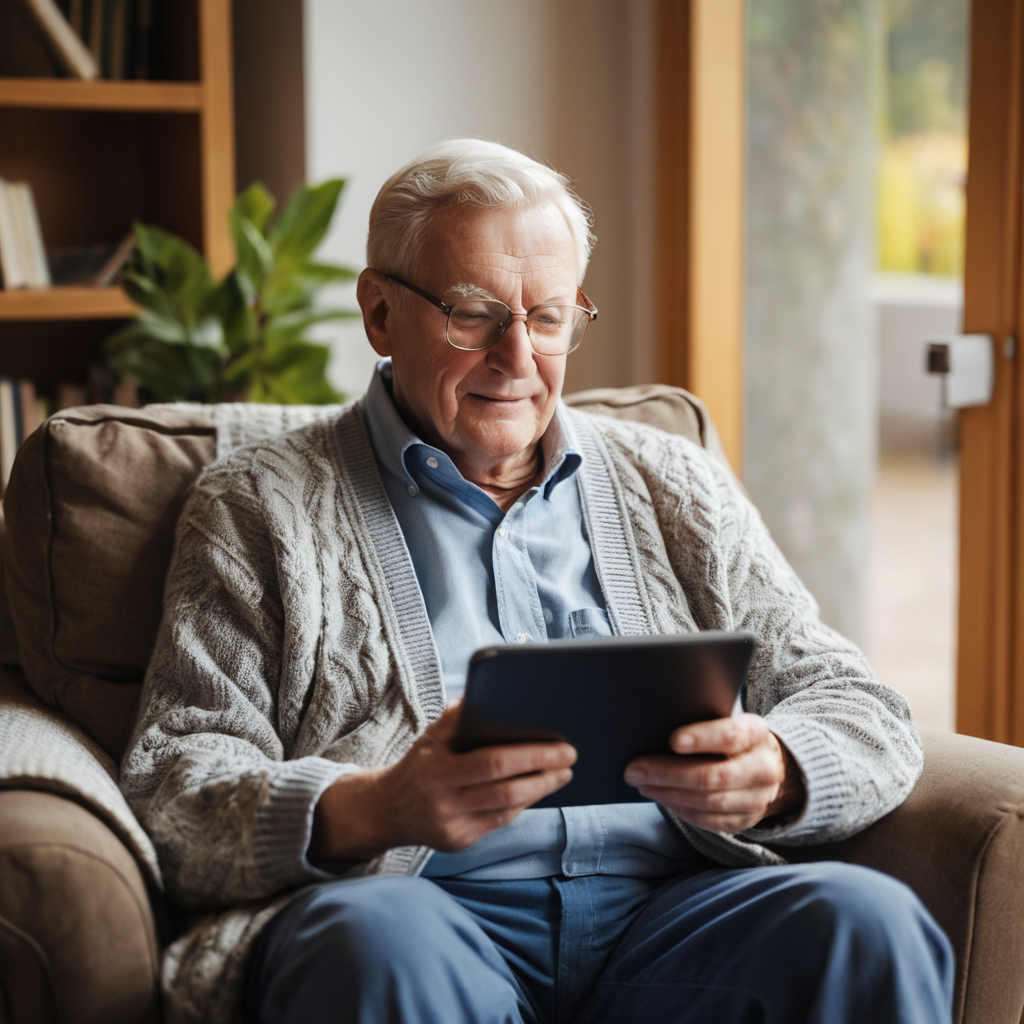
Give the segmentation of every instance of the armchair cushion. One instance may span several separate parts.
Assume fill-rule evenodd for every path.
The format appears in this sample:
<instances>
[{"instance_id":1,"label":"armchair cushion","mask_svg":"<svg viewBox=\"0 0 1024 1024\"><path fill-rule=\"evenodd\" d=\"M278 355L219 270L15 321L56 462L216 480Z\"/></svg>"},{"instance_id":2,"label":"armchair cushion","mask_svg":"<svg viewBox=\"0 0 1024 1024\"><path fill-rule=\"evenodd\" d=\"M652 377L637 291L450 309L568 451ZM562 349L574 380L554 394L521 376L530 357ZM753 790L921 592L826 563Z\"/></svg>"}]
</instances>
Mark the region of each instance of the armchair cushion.
<instances>
[{"instance_id":1,"label":"armchair cushion","mask_svg":"<svg viewBox=\"0 0 1024 1024\"><path fill-rule=\"evenodd\" d=\"M160 622L164 580L172 552L175 524L191 485L204 466L237 445L282 432L337 411L338 407L291 407L229 403L218 406L162 405L135 410L103 405L62 410L25 441L17 457L3 502L8 531L7 592L18 640L21 666L34 692L49 705L66 711L116 760L122 755L134 725L141 686ZM719 451L714 428L701 402L681 390L660 384L630 388L597 390L566 397L569 404L595 412L650 422ZM0 653L3 657L3 610L0 606Z\"/></svg>"},{"instance_id":2,"label":"armchair cushion","mask_svg":"<svg viewBox=\"0 0 1024 1024\"><path fill-rule=\"evenodd\" d=\"M7 582L11 611L17 630L22 666L35 692L46 702L71 714L115 759L121 755L133 726L140 688L160 621L164 578L171 555L175 523L192 481L215 454L215 430L205 413L164 411L159 415L107 406L95 406L60 412L26 440L18 456L3 503L10 540L7 555Z\"/></svg>"}]
</instances>

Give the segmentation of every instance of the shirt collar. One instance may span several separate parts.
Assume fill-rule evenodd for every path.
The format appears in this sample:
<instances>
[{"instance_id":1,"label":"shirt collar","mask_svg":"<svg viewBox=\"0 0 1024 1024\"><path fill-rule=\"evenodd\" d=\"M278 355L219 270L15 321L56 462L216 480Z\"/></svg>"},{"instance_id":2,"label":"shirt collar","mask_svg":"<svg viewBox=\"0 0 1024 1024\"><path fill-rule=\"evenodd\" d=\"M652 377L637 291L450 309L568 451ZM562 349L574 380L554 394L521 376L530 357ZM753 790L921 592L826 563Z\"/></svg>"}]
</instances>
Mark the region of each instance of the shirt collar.
<instances>
[{"instance_id":1,"label":"shirt collar","mask_svg":"<svg viewBox=\"0 0 1024 1024\"><path fill-rule=\"evenodd\" d=\"M464 479L445 454L422 441L405 423L394 404L391 381L391 359L385 358L378 362L364 400L364 405L371 445L381 466L396 476L407 481L410 488L418 488L417 482L410 470L413 458L417 466L431 456L450 465L456 476L468 487L481 490ZM545 473L540 489L546 499L556 486L576 473L583 461L582 456L576 449L563 403L559 400L555 413L540 442L545 465ZM446 486L443 478L437 481ZM423 450L413 453L415 447Z\"/></svg>"}]
</instances>

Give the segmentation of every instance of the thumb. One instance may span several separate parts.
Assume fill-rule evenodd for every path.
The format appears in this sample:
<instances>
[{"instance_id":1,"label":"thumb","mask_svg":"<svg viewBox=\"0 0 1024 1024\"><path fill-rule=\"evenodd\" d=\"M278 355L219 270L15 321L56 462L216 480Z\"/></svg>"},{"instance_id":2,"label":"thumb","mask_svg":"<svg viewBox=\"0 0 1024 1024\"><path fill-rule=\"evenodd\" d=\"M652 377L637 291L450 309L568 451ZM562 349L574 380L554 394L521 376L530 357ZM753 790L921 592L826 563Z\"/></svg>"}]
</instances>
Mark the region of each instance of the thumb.
<instances>
[{"instance_id":1,"label":"thumb","mask_svg":"<svg viewBox=\"0 0 1024 1024\"><path fill-rule=\"evenodd\" d=\"M448 741L454 736L457 729L461 707L461 702L456 702L449 706L438 719L433 722L427 730L432 734L433 738L444 741Z\"/></svg>"}]
</instances>

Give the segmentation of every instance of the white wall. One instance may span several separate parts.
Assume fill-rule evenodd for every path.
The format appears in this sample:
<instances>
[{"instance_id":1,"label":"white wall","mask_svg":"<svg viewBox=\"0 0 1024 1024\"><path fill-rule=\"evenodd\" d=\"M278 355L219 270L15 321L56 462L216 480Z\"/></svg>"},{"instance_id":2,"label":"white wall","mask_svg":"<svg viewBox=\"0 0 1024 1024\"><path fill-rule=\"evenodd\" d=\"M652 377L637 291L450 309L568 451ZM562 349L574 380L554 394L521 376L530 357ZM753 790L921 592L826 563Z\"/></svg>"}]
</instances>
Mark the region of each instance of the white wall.
<instances>
[{"instance_id":1,"label":"white wall","mask_svg":"<svg viewBox=\"0 0 1024 1024\"><path fill-rule=\"evenodd\" d=\"M601 313L583 348L569 359L568 389L651 381L655 358L653 236L652 0L372 0L305 0L307 176L312 182L340 174L350 180L323 257L363 267L367 214L379 188L394 171L438 139L477 135L513 146L567 173L595 213L598 244L585 287ZM350 392L364 390L375 359L358 322L324 329L335 350L331 373L338 387Z\"/></svg>"}]
</instances>

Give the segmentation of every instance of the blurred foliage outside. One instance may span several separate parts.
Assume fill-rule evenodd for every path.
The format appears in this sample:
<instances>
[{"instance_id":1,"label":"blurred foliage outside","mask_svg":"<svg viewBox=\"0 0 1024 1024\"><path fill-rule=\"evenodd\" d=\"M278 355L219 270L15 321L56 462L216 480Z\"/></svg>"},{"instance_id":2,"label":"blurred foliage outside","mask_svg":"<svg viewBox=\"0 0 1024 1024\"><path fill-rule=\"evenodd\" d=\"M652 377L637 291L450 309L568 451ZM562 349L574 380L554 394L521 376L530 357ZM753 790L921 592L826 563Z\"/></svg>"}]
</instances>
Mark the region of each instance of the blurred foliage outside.
<instances>
[{"instance_id":1,"label":"blurred foliage outside","mask_svg":"<svg viewBox=\"0 0 1024 1024\"><path fill-rule=\"evenodd\" d=\"M882 74L881 135L877 180L877 268L882 271L957 276L962 274L965 218L965 188L967 164L966 118L967 114L969 0L882 0L885 32Z\"/></svg>"}]
</instances>

